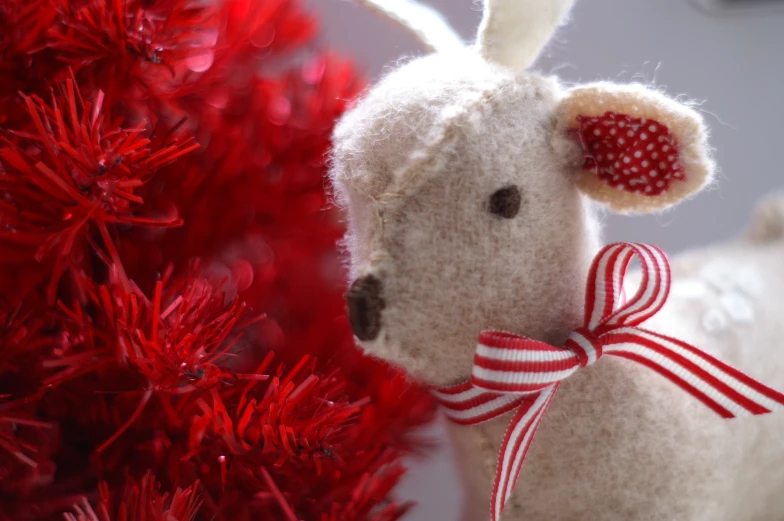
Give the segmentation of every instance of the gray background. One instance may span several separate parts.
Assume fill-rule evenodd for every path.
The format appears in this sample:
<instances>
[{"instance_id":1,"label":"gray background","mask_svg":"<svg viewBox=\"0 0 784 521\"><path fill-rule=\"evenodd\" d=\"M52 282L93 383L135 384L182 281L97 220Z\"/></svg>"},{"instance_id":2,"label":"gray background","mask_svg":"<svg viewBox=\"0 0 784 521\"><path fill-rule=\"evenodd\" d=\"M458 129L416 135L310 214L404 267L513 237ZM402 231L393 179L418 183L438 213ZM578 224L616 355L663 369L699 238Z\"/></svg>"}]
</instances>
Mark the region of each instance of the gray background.
<instances>
[{"instance_id":1,"label":"gray background","mask_svg":"<svg viewBox=\"0 0 784 521\"><path fill-rule=\"evenodd\" d=\"M657 216L627 217L607 215L605 239L653 242L671 253L738 235L744 230L755 202L769 191L784 190L781 164L784 147L784 104L781 100L784 77L784 2L733 2L759 5L739 10L703 10L688 0L578 0L570 24L560 30L535 67L546 72L556 71L566 81L591 81L596 80L641 81L665 88L670 95L682 95L702 101L701 107L712 130L711 140L721 172L716 186L676 209ZM420 54L417 44L403 31L346 0L307 0L323 19L323 42L353 57L361 70L370 78L377 78L400 57ZM416 499L420 504L406 519L410 521L452 521L460 508L460 488L446 443L425 461L414 461L400 492L403 497ZM481 14L479 4L468 0L430 0L426 2L440 10L467 42L472 39ZM434 435L442 437L443 423L433 426Z\"/></svg>"}]
</instances>

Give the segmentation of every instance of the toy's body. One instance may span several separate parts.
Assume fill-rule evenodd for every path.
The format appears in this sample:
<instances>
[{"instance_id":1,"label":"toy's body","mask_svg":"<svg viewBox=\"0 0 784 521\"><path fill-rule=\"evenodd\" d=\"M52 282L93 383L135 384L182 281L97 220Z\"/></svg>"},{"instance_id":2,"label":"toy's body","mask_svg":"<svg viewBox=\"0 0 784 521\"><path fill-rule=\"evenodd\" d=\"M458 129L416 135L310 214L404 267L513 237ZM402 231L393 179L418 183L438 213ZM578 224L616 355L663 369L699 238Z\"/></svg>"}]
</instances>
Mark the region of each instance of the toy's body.
<instances>
[{"instance_id":1,"label":"toy's body","mask_svg":"<svg viewBox=\"0 0 784 521\"><path fill-rule=\"evenodd\" d=\"M399 365L433 386L452 385L469 377L479 331L489 329L510 331L559 346L581 322L586 274L601 241L594 200L618 211L651 211L672 205L705 186L712 172L703 125L697 113L643 87L601 84L565 89L556 80L518 69L529 63L568 8L570 0L488 1L477 49L448 44L445 51L406 64L374 87L336 127L332 177L348 215L352 286L348 295L349 313L356 336L367 352ZM677 387L646 368L614 358L587 368L565 382L546 416L503 517L508 521L781 521L784 517L784 415L731 421L720 420ZM775 387L784 388L784 285L784 204L766 213L766 224L755 226L756 245L732 246L675 260L673 295L666 306L647 326L696 345ZM468 487L464 521L483 521L489 517L489 496L508 416L475 426L452 426ZM701 283L682 284L719 255L722 260L749 264L743 284L763 281L746 296L716 297L709 286L701 300L689 300ZM504 39L531 33L529 41L504 44ZM739 322L721 332L721 317ZM703 312L721 301L726 311Z\"/></svg>"},{"instance_id":2,"label":"toy's body","mask_svg":"<svg viewBox=\"0 0 784 521\"><path fill-rule=\"evenodd\" d=\"M784 417L778 414L733 421L722 420L666 379L632 362L608 358L565 381L541 425L516 488L505 509L503 519L513 521L781 521L784 517ZM667 305L643 327L683 339L777 388L784 388L784 233L780 237L766 236L766 242L743 241L681 255L672 260L673 286ZM466 485L467 502L462 521L485 521L488 517L488 501L502 438L512 414L472 427L448 424ZM784 196L767 207L779 209L780 217L763 225L763 215L755 224L755 230L780 230L784 223Z\"/></svg>"}]
</instances>

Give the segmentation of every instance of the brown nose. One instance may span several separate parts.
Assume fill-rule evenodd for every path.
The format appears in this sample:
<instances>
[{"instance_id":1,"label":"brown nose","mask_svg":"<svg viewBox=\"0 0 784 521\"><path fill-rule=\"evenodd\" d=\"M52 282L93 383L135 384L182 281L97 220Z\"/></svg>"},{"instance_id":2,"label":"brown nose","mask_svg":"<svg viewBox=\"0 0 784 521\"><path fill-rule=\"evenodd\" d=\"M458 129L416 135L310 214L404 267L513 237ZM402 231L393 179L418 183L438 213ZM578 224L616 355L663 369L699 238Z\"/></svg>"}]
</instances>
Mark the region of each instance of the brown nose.
<instances>
[{"instance_id":1,"label":"brown nose","mask_svg":"<svg viewBox=\"0 0 784 521\"><path fill-rule=\"evenodd\" d=\"M381 296L382 286L381 281L373 275L368 275L355 280L352 284L347 294L348 314L352 330L359 340L368 341L375 339L381 330L381 317L385 304Z\"/></svg>"}]
</instances>

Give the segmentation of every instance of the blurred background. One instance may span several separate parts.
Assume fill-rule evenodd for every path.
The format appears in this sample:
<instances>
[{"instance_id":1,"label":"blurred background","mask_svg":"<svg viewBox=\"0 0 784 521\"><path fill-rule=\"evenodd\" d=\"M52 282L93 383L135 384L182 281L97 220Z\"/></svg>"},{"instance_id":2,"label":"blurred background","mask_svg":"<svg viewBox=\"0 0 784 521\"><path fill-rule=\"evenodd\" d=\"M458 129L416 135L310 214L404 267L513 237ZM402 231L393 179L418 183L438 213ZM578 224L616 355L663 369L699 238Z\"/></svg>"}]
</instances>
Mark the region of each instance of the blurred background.
<instances>
[{"instance_id":1,"label":"blurred background","mask_svg":"<svg viewBox=\"0 0 784 521\"><path fill-rule=\"evenodd\" d=\"M697 100L711 130L711 141L720 170L716 185L680 207L660 215L640 217L606 216L606 241L649 241L672 253L736 236L745 230L756 201L772 191L784 190L784 179L781 156L784 149L784 104L781 100L784 81L784 1L771 0L578 0L568 25L562 28L535 66L545 73L556 73L567 82L610 80L622 82L636 81L664 88L669 95ZM421 54L419 47L405 32L347 0L307 0L322 15L324 42L351 56L369 79L377 79L401 57ZM400 493L420 504L407 518L411 521L452 521L460 509L460 488L447 442L424 461L415 461ZM481 3L470 0L424 0L443 13L466 41L472 40L481 15ZM433 426L433 434L443 440L443 423Z\"/></svg>"}]
</instances>

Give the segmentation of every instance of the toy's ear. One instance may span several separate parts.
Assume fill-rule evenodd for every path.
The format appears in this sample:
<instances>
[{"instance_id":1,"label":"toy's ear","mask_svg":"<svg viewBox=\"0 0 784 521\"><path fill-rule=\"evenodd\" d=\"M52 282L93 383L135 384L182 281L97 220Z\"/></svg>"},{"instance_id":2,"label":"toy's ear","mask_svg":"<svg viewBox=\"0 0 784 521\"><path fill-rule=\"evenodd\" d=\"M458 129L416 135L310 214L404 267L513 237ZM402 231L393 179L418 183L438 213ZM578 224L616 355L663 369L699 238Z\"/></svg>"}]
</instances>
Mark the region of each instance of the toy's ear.
<instances>
[{"instance_id":1,"label":"toy's ear","mask_svg":"<svg viewBox=\"0 0 784 521\"><path fill-rule=\"evenodd\" d=\"M622 85L600 83L573 88L557 109L555 138L573 140L583 152L576 165L576 181L581 191L617 212L651 212L671 206L700 190L711 180L714 166L709 156L706 130L701 117L696 111L641 85Z\"/></svg>"},{"instance_id":2,"label":"toy's ear","mask_svg":"<svg viewBox=\"0 0 784 521\"><path fill-rule=\"evenodd\" d=\"M558 27L562 23L575 0L484 0L483 15L478 34L477 45L482 56L489 61L511 68L521 70L532 64Z\"/></svg>"},{"instance_id":3,"label":"toy's ear","mask_svg":"<svg viewBox=\"0 0 784 521\"><path fill-rule=\"evenodd\" d=\"M464 47L460 38L449 25L442 15L436 11L414 0L354 0L358 3L365 5L373 11L389 19L410 32L419 42L427 52L447 51L452 49Z\"/></svg>"}]
</instances>

